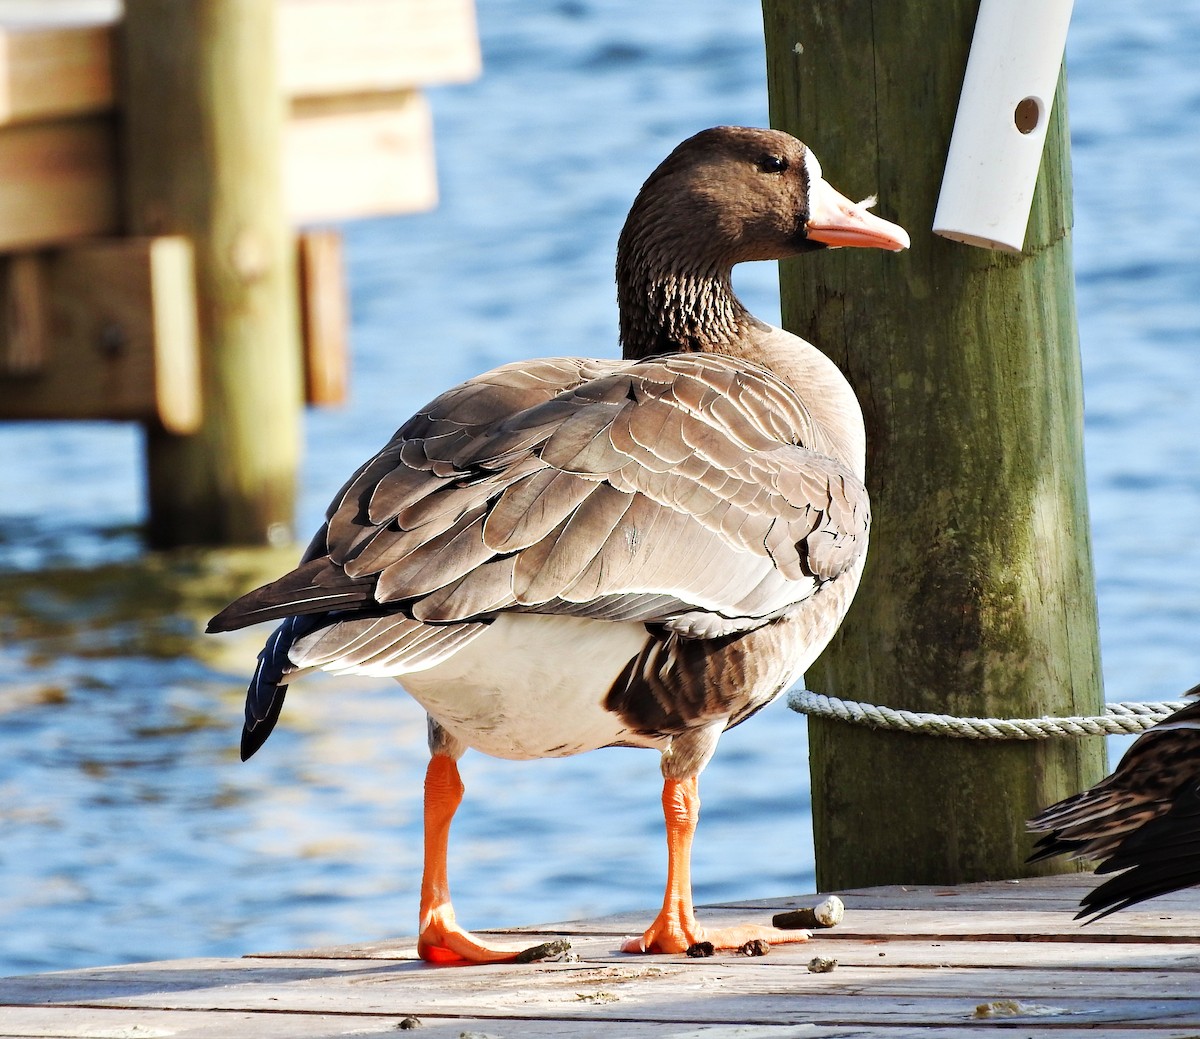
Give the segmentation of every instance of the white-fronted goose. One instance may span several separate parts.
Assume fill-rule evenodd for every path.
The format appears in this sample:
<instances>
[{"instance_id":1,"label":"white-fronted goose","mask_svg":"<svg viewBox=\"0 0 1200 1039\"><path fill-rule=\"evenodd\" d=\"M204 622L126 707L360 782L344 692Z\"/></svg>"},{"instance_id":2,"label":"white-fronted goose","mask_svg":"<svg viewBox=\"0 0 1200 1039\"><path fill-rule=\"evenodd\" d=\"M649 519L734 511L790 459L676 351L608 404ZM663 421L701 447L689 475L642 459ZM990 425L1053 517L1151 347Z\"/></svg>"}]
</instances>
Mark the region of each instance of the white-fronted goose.
<instances>
[{"instance_id":1,"label":"white-fronted goose","mask_svg":"<svg viewBox=\"0 0 1200 1039\"><path fill-rule=\"evenodd\" d=\"M1078 917L1099 918L1156 896L1200 884L1200 701L1188 705L1137 737L1112 774L1091 788L1048 807L1028 822L1031 831L1041 833L1030 862L1066 853L1078 860L1099 860L1098 874L1118 873L1083 897ZM1184 695L1200 696L1200 685Z\"/></svg>"},{"instance_id":2,"label":"white-fronted goose","mask_svg":"<svg viewBox=\"0 0 1200 1039\"><path fill-rule=\"evenodd\" d=\"M456 761L469 746L504 759L558 756L609 746L641 746L661 751L669 856L663 911L628 950L681 951L700 941L733 948L755 937L798 941L804 934L761 928L701 929L693 914L688 863L698 812L697 779L724 729L749 717L799 678L839 625L860 578L869 524L863 420L854 393L835 365L811 345L748 314L731 289L730 270L737 262L793 256L823 246L908 247L907 234L834 191L806 146L782 132L721 126L684 141L644 183L621 235L616 262L623 360L565 357L512 363L455 386L420 411L342 488L297 570L242 597L211 621L213 632L283 618L262 652L248 694L241 756L253 755L275 726L289 679L309 669L397 678L429 713L431 758L425 784L425 866L418 947L426 960L511 961L517 952L485 943L455 924L446 875L448 829L463 792Z\"/></svg>"}]
</instances>

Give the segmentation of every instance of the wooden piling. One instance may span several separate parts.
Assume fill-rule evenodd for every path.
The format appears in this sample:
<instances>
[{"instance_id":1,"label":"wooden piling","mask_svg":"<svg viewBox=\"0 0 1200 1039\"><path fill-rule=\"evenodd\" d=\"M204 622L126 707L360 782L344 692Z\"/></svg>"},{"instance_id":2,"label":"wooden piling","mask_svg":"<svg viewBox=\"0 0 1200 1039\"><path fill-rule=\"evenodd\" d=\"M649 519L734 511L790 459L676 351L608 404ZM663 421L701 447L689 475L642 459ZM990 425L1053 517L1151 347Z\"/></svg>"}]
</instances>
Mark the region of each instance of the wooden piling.
<instances>
[{"instance_id":1,"label":"wooden piling","mask_svg":"<svg viewBox=\"0 0 1200 1039\"><path fill-rule=\"evenodd\" d=\"M854 383L866 415L873 518L870 554L860 593L837 638L808 676L809 687L839 697L912 710L999 717L1097 714L1103 701L1082 452L1082 397L1071 260L1071 197L1065 85L1060 82L1023 255L993 253L940 239L929 232L977 9L976 0L955 0L918 10L911 5L764 2L772 122L811 144L837 187L856 198L879 192L879 212L910 230L914 247L901 257L850 249L782 266L783 323L831 354ZM812 718L810 744L818 884L822 890L885 883L953 883L1075 868L1066 863L1028 865L1024 820L1038 808L1098 780L1105 770L1103 739L994 743L888 733Z\"/></svg>"},{"instance_id":2,"label":"wooden piling","mask_svg":"<svg viewBox=\"0 0 1200 1039\"><path fill-rule=\"evenodd\" d=\"M195 251L202 360L204 423L197 435L180 437L156 427L147 429L151 542L159 545L269 542L290 538L300 444L301 380L294 240L285 219L281 143L285 106L277 75L276 0L126 0L118 62L124 121L123 148L126 231L136 234L182 234L191 239Z\"/></svg>"}]
</instances>

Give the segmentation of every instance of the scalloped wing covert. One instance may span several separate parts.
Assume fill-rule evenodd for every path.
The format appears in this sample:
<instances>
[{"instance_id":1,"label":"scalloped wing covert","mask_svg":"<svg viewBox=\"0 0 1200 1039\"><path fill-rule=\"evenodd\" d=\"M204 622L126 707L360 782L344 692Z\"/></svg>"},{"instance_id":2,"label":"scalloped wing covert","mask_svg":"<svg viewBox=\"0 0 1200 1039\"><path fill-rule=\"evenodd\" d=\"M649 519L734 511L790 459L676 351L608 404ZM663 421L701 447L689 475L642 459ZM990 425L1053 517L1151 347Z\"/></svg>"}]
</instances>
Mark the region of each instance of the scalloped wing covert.
<instances>
[{"instance_id":1,"label":"scalloped wing covert","mask_svg":"<svg viewBox=\"0 0 1200 1039\"><path fill-rule=\"evenodd\" d=\"M510 610L662 623L681 634L711 636L752 629L788 611L822 584L853 568L865 552L869 515L866 491L851 471L821 452L819 436L798 396L767 371L742 361L697 354L633 362L559 358L503 366L451 389L410 419L381 451L354 475L331 506L323 535L318 535L297 570L234 603L213 621L217 629L300 613L390 606L419 622L442 624L475 620Z\"/></svg>"}]
</instances>

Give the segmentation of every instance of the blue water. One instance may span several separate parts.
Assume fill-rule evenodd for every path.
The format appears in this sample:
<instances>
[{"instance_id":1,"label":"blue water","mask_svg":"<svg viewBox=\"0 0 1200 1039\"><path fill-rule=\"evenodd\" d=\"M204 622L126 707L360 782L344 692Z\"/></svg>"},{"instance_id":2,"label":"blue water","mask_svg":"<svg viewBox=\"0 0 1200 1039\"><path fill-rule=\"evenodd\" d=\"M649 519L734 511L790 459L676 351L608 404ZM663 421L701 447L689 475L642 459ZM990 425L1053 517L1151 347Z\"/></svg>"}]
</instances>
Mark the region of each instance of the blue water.
<instances>
[{"instance_id":1,"label":"blue water","mask_svg":"<svg viewBox=\"0 0 1200 1039\"><path fill-rule=\"evenodd\" d=\"M139 433L126 425L0 426L0 974L137 960L308 946L413 932L420 857L420 778L425 759L423 715L392 683L326 679L294 690L284 727L250 764L236 762L243 679L260 636L200 637L201 623L248 562L237 555L146 557L137 534L142 515ZM348 406L310 413L299 529L309 530L344 477L413 410L448 384L497 363L533 354L615 352L612 249L627 206L644 176L678 140L709 124L767 122L760 21L756 5L693 0L685 17L666 3L484 0L479 14L486 73L478 82L433 92L442 197L436 212L347 226L356 367ZM1111 0L1077 5L1068 53L1076 206L1075 252L1086 387L1087 457L1108 698L1171 699L1200 677L1194 641L1200 602L1200 458L1195 435L1200 378L1200 2L1168 0L1136 12ZM451 872L459 915L470 927L522 923L653 906L661 895L663 860L656 756L612 750L559 762L516 764L469 755L463 766L469 794L453 834ZM727 736L703 780L705 807L694 867L699 900L770 896L813 884L804 722L780 705ZM737 285L750 308L770 321L779 317L773 265L741 268ZM836 184L837 159L813 143Z\"/></svg>"}]
</instances>

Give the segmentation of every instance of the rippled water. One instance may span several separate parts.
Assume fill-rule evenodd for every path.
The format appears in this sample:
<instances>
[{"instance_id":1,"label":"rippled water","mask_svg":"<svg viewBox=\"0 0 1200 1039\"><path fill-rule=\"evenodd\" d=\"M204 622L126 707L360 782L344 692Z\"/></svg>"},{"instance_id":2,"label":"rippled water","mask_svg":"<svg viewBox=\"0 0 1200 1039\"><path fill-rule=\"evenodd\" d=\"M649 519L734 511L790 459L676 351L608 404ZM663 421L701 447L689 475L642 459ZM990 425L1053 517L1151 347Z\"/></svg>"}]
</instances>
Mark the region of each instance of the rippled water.
<instances>
[{"instance_id":1,"label":"rippled water","mask_svg":"<svg viewBox=\"0 0 1200 1039\"><path fill-rule=\"evenodd\" d=\"M231 592L287 566L290 555L241 553L146 556L136 533L142 515L138 434L128 426L0 426L0 974L142 959L285 948L413 932L419 875L423 715L392 683L336 679L296 687L282 729L250 764L236 762L243 679L261 634L200 637L202 622ZM759 17L755 5L694 0L685 19L669 4L481 1L484 78L434 93L442 200L437 212L347 227L355 325L353 399L346 408L311 413L299 529L311 529L341 479L418 405L455 380L518 356L616 350L611 258L622 217L642 178L677 141L708 124L767 121ZM1193 638L1200 604L1200 462L1194 419L1200 399L1200 3L1167 0L1139 12L1109 0L1078 5L1068 50L1076 191L1076 263L1087 398L1087 448L1106 680L1110 699L1171 698L1199 678ZM564 761L515 764L469 755L463 766L469 794L454 831L451 870L460 916L471 926L525 923L653 905L660 896L663 864L656 756L611 750ZM700 900L774 895L813 883L804 722L781 706L727 735L704 780L705 808L694 871ZM765 319L778 319L773 266L753 265L737 275L744 300ZM836 183L836 156L821 154Z\"/></svg>"}]
</instances>

